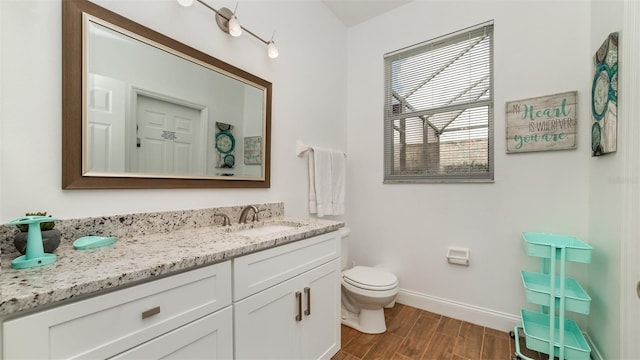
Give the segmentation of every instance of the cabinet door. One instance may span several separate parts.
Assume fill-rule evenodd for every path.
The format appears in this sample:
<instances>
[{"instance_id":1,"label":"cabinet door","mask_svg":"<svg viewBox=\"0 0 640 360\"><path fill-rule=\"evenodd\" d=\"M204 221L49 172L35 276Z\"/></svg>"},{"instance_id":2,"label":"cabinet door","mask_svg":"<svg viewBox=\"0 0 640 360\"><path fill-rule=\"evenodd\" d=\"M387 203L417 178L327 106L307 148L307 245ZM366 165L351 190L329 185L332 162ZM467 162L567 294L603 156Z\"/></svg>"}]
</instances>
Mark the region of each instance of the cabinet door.
<instances>
[{"instance_id":1,"label":"cabinet door","mask_svg":"<svg viewBox=\"0 0 640 360\"><path fill-rule=\"evenodd\" d=\"M339 280L340 266L339 258L308 271L280 284L258 293L234 304L235 312L235 353L237 359L312 359L329 358L337 352L340 346L340 285ZM300 319L295 318L300 315Z\"/></svg>"},{"instance_id":2,"label":"cabinet door","mask_svg":"<svg viewBox=\"0 0 640 360\"><path fill-rule=\"evenodd\" d=\"M117 356L112 359L228 359L233 358L233 317L232 307L230 306L224 309L183 326L169 333L152 340Z\"/></svg>"},{"instance_id":3,"label":"cabinet door","mask_svg":"<svg viewBox=\"0 0 640 360\"><path fill-rule=\"evenodd\" d=\"M301 341L301 359L329 359L339 350L341 337L340 328L340 295L340 259L336 259L303 275L305 282L303 289L303 313Z\"/></svg>"},{"instance_id":4,"label":"cabinet door","mask_svg":"<svg viewBox=\"0 0 640 360\"><path fill-rule=\"evenodd\" d=\"M234 334L236 359L298 359L300 339L300 322L295 319L298 309L296 293L302 291L300 279L296 277L258 293L234 304L234 315L235 319Z\"/></svg>"}]
</instances>

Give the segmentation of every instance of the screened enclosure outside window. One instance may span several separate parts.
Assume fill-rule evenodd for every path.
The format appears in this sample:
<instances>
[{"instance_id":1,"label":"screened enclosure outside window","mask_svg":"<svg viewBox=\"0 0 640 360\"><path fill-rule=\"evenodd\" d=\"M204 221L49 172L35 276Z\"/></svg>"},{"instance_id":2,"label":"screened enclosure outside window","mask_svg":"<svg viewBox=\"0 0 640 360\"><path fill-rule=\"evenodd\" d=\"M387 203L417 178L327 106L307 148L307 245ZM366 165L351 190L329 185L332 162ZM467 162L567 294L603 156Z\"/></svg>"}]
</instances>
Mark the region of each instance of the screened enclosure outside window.
<instances>
[{"instance_id":1,"label":"screened enclosure outside window","mask_svg":"<svg viewBox=\"0 0 640 360\"><path fill-rule=\"evenodd\" d=\"M487 23L385 55L385 90L384 141L385 183L406 182L485 182L493 180L493 23Z\"/></svg>"}]
</instances>

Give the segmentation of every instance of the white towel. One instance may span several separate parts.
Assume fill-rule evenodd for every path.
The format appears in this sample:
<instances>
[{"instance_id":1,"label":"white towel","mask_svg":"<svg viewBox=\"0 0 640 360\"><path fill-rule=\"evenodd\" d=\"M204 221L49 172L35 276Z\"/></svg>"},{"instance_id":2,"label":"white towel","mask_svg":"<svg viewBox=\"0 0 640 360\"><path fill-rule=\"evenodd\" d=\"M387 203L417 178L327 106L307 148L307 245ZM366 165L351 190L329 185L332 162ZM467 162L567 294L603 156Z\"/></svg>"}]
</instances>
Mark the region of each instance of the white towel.
<instances>
[{"instance_id":1,"label":"white towel","mask_svg":"<svg viewBox=\"0 0 640 360\"><path fill-rule=\"evenodd\" d=\"M309 154L309 182L310 186L309 197L309 208L310 213L317 213L318 217L322 217L326 215L344 215L345 183L346 174L344 153L334 150L313 147Z\"/></svg>"}]
</instances>

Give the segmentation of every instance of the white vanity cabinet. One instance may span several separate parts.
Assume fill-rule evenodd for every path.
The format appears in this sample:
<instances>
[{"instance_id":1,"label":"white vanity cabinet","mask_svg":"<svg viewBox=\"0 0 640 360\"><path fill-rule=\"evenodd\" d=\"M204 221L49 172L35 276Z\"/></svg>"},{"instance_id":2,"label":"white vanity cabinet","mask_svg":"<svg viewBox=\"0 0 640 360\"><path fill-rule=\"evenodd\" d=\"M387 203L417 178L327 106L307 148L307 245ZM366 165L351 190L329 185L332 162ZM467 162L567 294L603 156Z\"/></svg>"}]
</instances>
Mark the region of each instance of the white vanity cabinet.
<instances>
[{"instance_id":1,"label":"white vanity cabinet","mask_svg":"<svg viewBox=\"0 0 640 360\"><path fill-rule=\"evenodd\" d=\"M328 359L340 349L340 293L341 247L339 232L335 231L234 258L228 261L187 271L113 291L101 293L72 302L35 309L20 315L2 319L0 359L153 359L164 358L187 359Z\"/></svg>"},{"instance_id":2,"label":"white vanity cabinet","mask_svg":"<svg viewBox=\"0 0 640 360\"><path fill-rule=\"evenodd\" d=\"M328 359L340 349L340 284L339 279L341 267L339 232L334 232L236 258L233 262L234 280L234 314L235 318L234 337L236 359L266 358L273 359Z\"/></svg>"},{"instance_id":3,"label":"white vanity cabinet","mask_svg":"<svg viewBox=\"0 0 640 360\"><path fill-rule=\"evenodd\" d=\"M5 321L2 326L2 354L4 359L89 358L191 358L230 359L233 355L233 322L231 302L231 262L227 261L123 289Z\"/></svg>"}]
</instances>

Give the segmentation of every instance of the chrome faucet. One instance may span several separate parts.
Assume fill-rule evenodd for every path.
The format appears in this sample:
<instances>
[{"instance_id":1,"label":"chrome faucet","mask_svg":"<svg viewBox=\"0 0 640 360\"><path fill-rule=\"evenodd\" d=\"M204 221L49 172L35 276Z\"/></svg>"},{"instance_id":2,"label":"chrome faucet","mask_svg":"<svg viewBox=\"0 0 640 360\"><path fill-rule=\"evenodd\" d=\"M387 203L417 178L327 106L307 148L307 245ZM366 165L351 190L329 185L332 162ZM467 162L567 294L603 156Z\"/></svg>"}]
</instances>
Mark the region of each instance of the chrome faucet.
<instances>
[{"instance_id":1,"label":"chrome faucet","mask_svg":"<svg viewBox=\"0 0 640 360\"><path fill-rule=\"evenodd\" d=\"M247 217L250 210L253 210L254 214L253 217L253 221L258 221L258 213L260 212L256 206L254 205L247 205L242 211L240 215L239 221L240 225L247 222Z\"/></svg>"}]
</instances>

